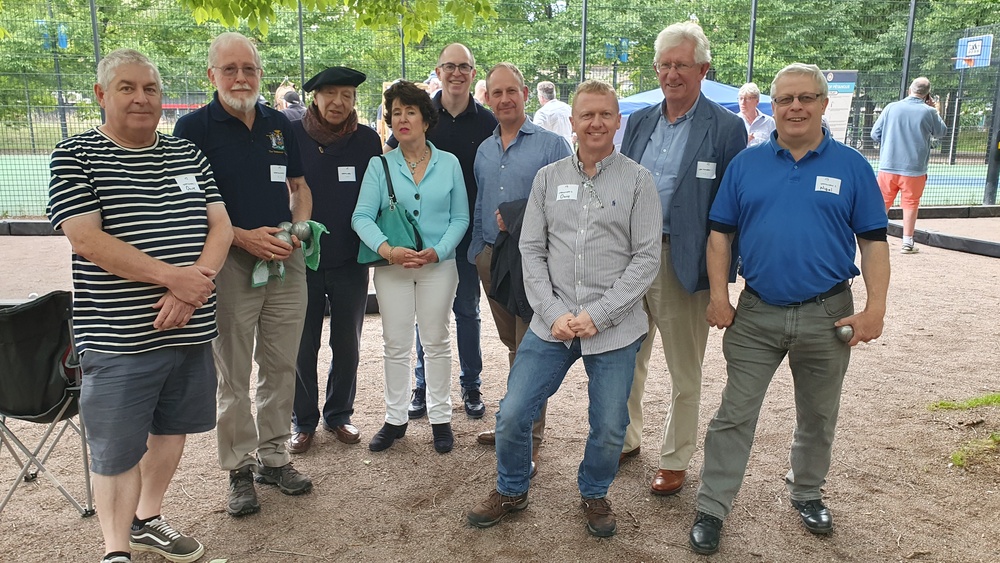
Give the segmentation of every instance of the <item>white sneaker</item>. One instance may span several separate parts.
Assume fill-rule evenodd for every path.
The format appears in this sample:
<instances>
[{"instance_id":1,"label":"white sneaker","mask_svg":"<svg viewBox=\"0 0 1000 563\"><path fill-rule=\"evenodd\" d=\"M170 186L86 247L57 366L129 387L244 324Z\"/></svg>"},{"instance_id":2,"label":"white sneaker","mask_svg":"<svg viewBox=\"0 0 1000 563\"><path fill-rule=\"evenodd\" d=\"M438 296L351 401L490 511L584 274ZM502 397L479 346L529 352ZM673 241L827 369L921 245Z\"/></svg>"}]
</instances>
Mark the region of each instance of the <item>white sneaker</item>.
<instances>
[{"instance_id":1,"label":"white sneaker","mask_svg":"<svg viewBox=\"0 0 1000 563\"><path fill-rule=\"evenodd\" d=\"M914 254L919 252L919 248L915 247L915 245L911 243L904 243L902 246L901 251L900 249L901 254Z\"/></svg>"}]
</instances>

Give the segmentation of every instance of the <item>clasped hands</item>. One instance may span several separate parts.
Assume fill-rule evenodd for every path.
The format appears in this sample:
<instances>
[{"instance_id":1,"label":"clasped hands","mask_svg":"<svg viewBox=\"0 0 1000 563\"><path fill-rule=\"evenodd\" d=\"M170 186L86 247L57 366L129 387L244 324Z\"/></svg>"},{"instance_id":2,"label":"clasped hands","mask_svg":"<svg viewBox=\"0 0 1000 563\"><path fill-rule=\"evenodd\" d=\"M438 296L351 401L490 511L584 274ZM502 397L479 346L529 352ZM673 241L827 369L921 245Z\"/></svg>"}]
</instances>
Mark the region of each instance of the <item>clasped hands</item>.
<instances>
[{"instance_id":1,"label":"clasped hands","mask_svg":"<svg viewBox=\"0 0 1000 563\"><path fill-rule=\"evenodd\" d=\"M585 310L578 315L567 313L556 319L551 328L551 332L554 337L561 341L569 341L575 338L585 339L596 335L598 331L591 318L588 312Z\"/></svg>"},{"instance_id":2,"label":"clasped hands","mask_svg":"<svg viewBox=\"0 0 1000 563\"><path fill-rule=\"evenodd\" d=\"M401 265L405 268L419 268L426 264L438 262L439 258L436 252L433 248L429 248L419 251L404 247L394 247L388 244L388 242L383 242L380 246L378 250L379 255L388 260L390 264Z\"/></svg>"}]
</instances>

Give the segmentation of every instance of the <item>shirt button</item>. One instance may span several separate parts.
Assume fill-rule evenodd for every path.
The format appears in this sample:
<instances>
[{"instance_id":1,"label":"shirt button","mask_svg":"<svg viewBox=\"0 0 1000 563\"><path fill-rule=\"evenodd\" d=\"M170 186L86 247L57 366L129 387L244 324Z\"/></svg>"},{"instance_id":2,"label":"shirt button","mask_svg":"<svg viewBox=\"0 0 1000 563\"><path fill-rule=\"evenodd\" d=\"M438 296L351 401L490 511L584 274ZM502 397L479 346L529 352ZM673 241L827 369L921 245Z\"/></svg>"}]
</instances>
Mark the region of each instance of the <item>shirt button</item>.
<instances>
[{"instance_id":1,"label":"shirt button","mask_svg":"<svg viewBox=\"0 0 1000 563\"><path fill-rule=\"evenodd\" d=\"M505 167L505 165L501 165L501 167L499 168L504 169Z\"/></svg>"},{"instance_id":2,"label":"shirt button","mask_svg":"<svg viewBox=\"0 0 1000 563\"><path fill-rule=\"evenodd\" d=\"M501 190L499 191L503 191L504 189L504 188L502 185L499 189Z\"/></svg>"},{"instance_id":3,"label":"shirt button","mask_svg":"<svg viewBox=\"0 0 1000 563\"><path fill-rule=\"evenodd\" d=\"M415 217L419 215L419 210L414 210L412 213L413 216Z\"/></svg>"},{"instance_id":4,"label":"shirt button","mask_svg":"<svg viewBox=\"0 0 1000 563\"><path fill-rule=\"evenodd\" d=\"M415 193L414 196L415 199L418 200L420 199L420 195L419 193Z\"/></svg>"}]
</instances>

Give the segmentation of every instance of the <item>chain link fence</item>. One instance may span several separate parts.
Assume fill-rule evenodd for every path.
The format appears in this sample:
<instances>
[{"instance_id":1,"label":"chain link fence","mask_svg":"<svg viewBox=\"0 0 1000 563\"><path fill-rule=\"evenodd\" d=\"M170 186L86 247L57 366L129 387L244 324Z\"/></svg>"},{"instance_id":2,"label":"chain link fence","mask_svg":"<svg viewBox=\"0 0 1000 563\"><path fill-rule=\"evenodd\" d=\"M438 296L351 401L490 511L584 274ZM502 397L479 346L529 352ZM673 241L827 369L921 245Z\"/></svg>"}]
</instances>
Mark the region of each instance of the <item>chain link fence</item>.
<instances>
[{"instance_id":1,"label":"chain link fence","mask_svg":"<svg viewBox=\"0 0 1000 563\"><path fill-rule=\"evenodd\" d=\"M398 28L356 29L355 21L340 8L319 12L282 11L267 36L242 30L257 41L263 61L262 94L273 102L273 92L282 84L296 87L327 65L347 65L366 72L369 80L359 88L357 107L362 123L375 125L383 85L398 78L427 81L442 47L455 41L467 44L475 54L479 80L498 61L512 61L521 68L532 94L527 110L537 110L533 84L546 79L557 84L557 96L565 101L583 77L611 82L622 97L659 88L652 67L654 37L669 23L691 19L700 22L712 43L713 63L709 78L738 87L750 78L766 93L775 71L792 61L810 62L830 70L857 70L857 82L844 139L877 166L878 149L869 138L871 126L884 105L900 98L906 83L900 69L909 60L909 79L927 75L940 99L949 132L933 155L924 205L978 205L984 203L989 146L997 144L994 116L1000 82L1000 65L956 71L956 42L963 37L1000 34L1000 26L970 27L990 18L988 5L967 0L916 2L913 41L907 46L910 0L784 2L777 0L631 0L627 4L608 0L496 0L497 18L464 29L446 15L420 44L403 46ZM199 26L174 0L47 0L43 2L5 3L0 22L13 36L0 43L0 217L43 217L48 187L48 153L59 140L100 124L102 116L93 91L97 54L126 46L143 52L159 65L164 83L162 132L171 132L177 117L208 102L213 92L205 71L208 43L222 28L213 24Z\"/></svg>"}]
</instances>

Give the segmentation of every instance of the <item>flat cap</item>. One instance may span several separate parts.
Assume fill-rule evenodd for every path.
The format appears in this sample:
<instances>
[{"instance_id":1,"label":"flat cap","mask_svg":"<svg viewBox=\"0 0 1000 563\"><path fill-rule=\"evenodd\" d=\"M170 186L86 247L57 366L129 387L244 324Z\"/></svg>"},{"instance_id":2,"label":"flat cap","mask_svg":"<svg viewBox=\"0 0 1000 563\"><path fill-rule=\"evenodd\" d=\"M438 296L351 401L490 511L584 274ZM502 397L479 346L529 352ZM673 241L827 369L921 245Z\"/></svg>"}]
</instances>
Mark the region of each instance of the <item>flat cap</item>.
<instances>
[{"instance_id":1,"label":"flat cap","mask_svg":"<svg viewBox=\"0 0 1000 563\"><path fill-rule=\"evenodd\" d=\"M290 103L297 102L301 103L301 99L297 92L291 90L287 92L283 95L284 101Z\"/></svg>"},{"instance_id":2,"label":"flat cap","mask_svg":"<svg viewBox=\"0 0 1000 563\"><path fill-rule=\"evenodd\" d=\"M366 78L365 74L347 67L334 66L325 69L314 76L304 84L305 91L313 91L322 86L328 85L345 86L357 86L364 82Z\"/></svg>"}]
</instances>

